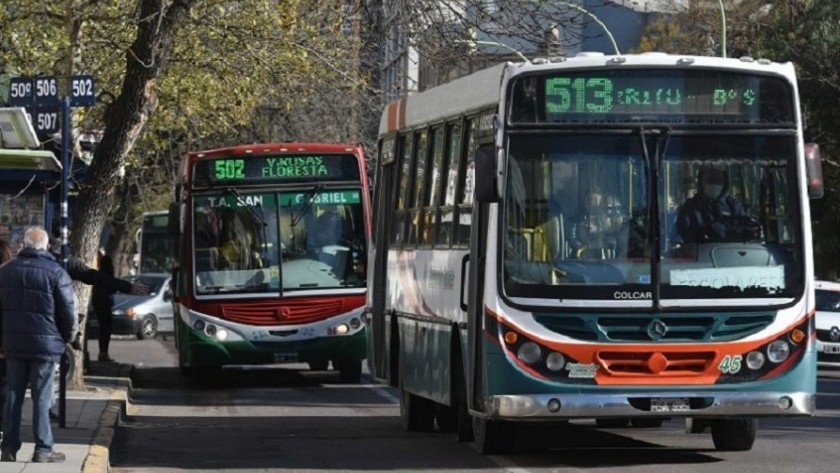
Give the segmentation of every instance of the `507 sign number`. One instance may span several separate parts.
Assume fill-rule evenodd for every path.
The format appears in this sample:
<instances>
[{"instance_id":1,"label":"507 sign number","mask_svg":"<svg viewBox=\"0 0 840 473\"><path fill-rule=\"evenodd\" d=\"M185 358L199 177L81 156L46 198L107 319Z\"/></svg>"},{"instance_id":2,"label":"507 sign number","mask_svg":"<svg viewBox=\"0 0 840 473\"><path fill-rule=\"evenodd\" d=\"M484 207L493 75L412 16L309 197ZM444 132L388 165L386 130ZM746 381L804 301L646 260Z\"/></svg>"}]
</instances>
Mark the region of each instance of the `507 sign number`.
<instances>
[{"instance_id":1,"label":"507 sign number","mask_svg":"<svg viewBox=\"0 0 840 473\"><path fill-rule=\"evenodd\" d=\"M56 111L38 111L35 115L35 128L37 132L47 134L55 133L59 127L59 113Z\"/></svg>"}]
</instances>

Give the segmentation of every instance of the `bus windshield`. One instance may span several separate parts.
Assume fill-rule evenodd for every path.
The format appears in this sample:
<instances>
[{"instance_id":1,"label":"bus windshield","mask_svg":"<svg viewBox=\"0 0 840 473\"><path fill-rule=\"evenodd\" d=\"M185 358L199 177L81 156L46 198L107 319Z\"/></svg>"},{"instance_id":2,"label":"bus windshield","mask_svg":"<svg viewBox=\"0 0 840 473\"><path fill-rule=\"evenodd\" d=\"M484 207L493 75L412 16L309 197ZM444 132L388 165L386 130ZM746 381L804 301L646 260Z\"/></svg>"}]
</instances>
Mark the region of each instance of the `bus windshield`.
<instances>
[{"instance_id":1,"label":"bus windshield","mask_svg":"<svg viewBox=\"0 0 840 473\"><path fill-rule=\"evenodd\" d=\"M196 295L281 293L304 290L365 287L365 276L362 262L366 249L361 190L348 188L324 190L321 185L313 189L290 192L237 192L229 190L218 194L196 196L194 200L195 283Z\"/></svg>"},{"instance_id":2,"label":"bus windshield","mask_svg":"<svg viewBox=\"0 0 840 473\"><path fill-rule=\"evenodd\" d=\"M693 132L684 134L584 134L551 136L520 133L510 135L508 176L505 204L506 225L503 274L506 294L513 297L652 301L656 299L710 299L748 297L793 297L802 290L804 269L796 175L794 136L716 135Z\"/></svg>"}]
</instances>

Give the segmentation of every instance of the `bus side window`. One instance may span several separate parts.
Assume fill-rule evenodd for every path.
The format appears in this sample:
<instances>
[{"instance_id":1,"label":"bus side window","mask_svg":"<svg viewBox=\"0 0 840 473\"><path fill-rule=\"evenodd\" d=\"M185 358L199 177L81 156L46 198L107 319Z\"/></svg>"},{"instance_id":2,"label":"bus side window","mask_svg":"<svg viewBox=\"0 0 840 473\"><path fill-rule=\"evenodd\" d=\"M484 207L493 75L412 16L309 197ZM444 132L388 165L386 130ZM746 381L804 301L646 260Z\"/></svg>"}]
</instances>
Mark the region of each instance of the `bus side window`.
<instances>
[{"instance_id":1,"label":"bus side window","mask_svg":"<svg viewBox=\"0 0 840 473\"><path fill-rule=\"evenodd\" d=\"M431 141L430 148L433 151L430 159L431 168L428 170L426 198L422 212L422 236L419 243L425 246L432 246L437 229L437 208L439 204L441 192L441 181L443 181L444 141L444 127L437 127L432 132L430 136Z\"/></svg>"},{"instance_id":2,"label":"bus side window","mask_svg":"<svg viewBox=\"0 0 840 473\"><path fill-rule=\"evenodd\" d=\"M411 135L404 135L400 137L400 142L397 160L397 165L399 170L398 187L395 191L397 194L396 204L394 214L392 237L392 244L397 247L402 247L406 242L406 222L408 214L408 201L410 194L410 189L412 164L411 155L412 144Z\"/></svg>"},{"instance_id":3,"label":"bus side window","mask_svg":"<svg viewBox=\"0 0 840 473\"><path fill-rule=\"evenodd\" d=\"M413 188L410 193L409 210L409 230L407 243L413 246L417 244L420 240L422 228L422 208L426 186L426 180L428 155L427 150L428 132L425 130L415 134L415 143L413 161L414 161Z\"/></svg>"},{"instance_id":4,"label":"bus side window","mask_svg":"<svg viewBox=\"0 0 840 473\"><path fill-rule=\"evenodd\" d=\"M436 247L449 247L452 242L452 238L458 179L458 171L461 160L462 136L462 127L460 123L456 122L447 125L446 150L446 162L443 169L444 180L442 184L445 191L439 217L439 230L436 241Z\"/></svg>"},{"instance_id":5,"label":"bus side window","mask_svg":"<svg viewBox=\"0 0 840 473\"><path fill-rule=\"evenodd\" d=\"M460 198L458 202L456 233L456 238L455 243L460 246L467 246L469 243L472 218L472 209L474 193L475 161L475 156L477 148L477 119L473 118L468 121L467 128L467 146L466 153L462 169L460 171L459 182Z\"/></svg>"}]
</instances>

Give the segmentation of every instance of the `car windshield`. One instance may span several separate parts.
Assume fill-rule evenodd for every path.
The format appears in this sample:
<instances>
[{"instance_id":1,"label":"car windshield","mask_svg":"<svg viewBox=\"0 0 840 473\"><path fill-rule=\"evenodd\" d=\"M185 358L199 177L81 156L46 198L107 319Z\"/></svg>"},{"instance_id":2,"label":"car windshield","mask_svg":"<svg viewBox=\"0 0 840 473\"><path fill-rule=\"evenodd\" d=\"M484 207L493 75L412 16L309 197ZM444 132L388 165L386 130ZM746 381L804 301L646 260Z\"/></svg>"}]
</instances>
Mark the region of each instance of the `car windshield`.
<instances>
[{"instance_id":1,"label":"car windshield","mask_svg":"<svg viewBox=\"0 0 840 473\"><path fill-rule=\"evenodd\" d=\"M557 136L518 134L510 136L508 177L505 205L506 226L503 275L507 295L528 298L665 300L710 299L746 297L790 297L801 291L804 268L801 251L799 206L793 138L788 136L630 135L583 134Z\"/></svg>"},{"instance_id":2,"label":"car windshield","mask_svg":"<svg viewBox=\"0 0 840 473\"><path fill-rule=\"evenodd\" d=\"M836 291L816 289L815 293L816 297L816 310L825 311L840 311L840 292Z\"/></svg>"},{"instance_id":3,"label":"car windshield","mask_svg":"<svg viewBox=\"0 0 840 473\"><path fill-rule=\"evenodd\" d=\"M244 293L274 293L305 290L364 287L366 279L362 262L366 251L365 231L361 192L358 188L325 189L320 185L295 191L251 193L231 191L221 194L199 196L195 198L194 217L195 282L197 295Z\"/></svg>"}]
</instances>

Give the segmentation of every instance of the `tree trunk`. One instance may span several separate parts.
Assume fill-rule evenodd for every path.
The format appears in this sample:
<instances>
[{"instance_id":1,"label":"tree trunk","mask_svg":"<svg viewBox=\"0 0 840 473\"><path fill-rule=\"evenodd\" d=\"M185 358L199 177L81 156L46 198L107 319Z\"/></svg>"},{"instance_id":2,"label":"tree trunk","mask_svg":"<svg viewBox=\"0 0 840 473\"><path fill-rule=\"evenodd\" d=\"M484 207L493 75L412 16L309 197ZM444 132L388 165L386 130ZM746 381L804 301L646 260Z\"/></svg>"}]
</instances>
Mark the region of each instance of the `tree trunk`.
<instances>
[{"instance_id":1,"label":"tree trunk","mask_svg":"<svg viewBox=\"0 0 840 473\"><path fill-rule=\"evenodd\" d=\"M89 262L93 260L98 246L100 233L113 205L113 191L120 181L120 170L134 144L157 105L156 82L164 70L171 55L174 40L195 0L141 0L139 11L136 37L126 56L126 70L120 94L106 111L104 135L96 150L84 183L80 187L72 215L70 245L72 253ZM68 382L68 389L80 389L84 387L83 370L77 370ZM80 306L87 308L89 291L78 291ZM84 356L80 351L74 351L77 362Z\"/></svg>"}]
</instances>

